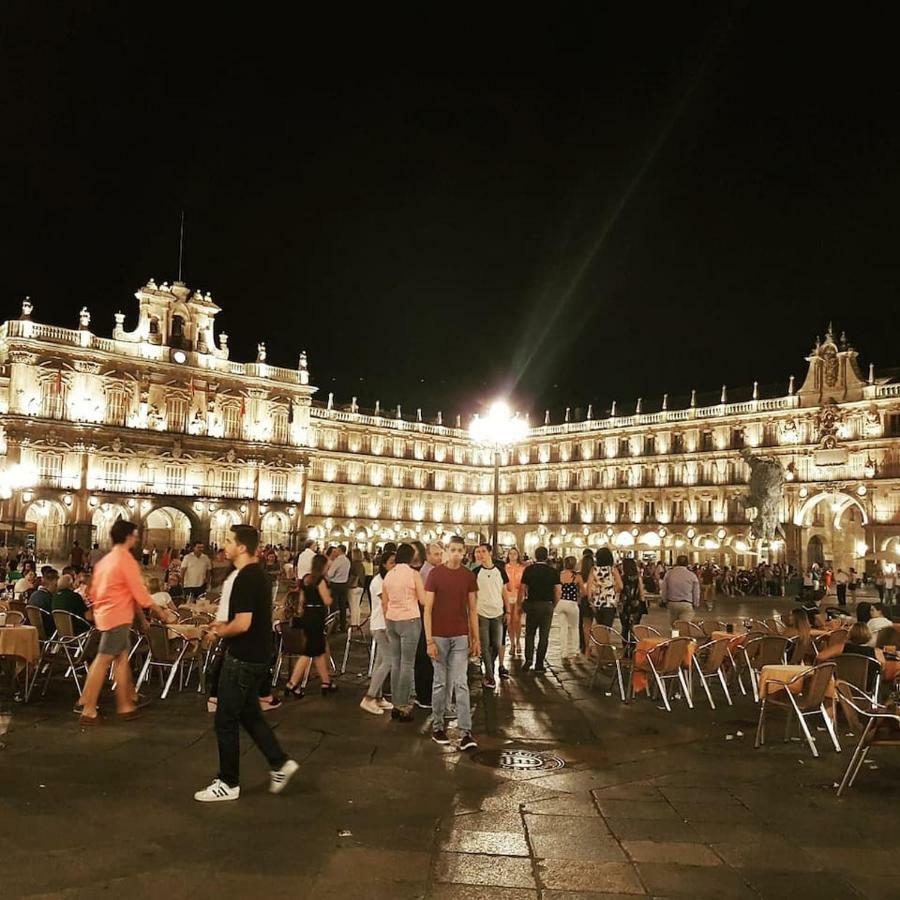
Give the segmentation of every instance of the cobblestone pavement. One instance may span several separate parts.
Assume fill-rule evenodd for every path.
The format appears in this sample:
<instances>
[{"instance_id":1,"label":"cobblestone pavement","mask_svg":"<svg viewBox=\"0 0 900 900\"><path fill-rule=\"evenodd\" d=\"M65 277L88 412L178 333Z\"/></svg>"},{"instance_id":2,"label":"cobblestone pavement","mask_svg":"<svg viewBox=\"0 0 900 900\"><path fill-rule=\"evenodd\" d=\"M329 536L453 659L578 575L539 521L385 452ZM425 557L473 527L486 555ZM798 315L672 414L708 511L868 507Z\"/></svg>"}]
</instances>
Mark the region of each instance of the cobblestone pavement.
<instances>
[{"instance_id":1,"label":"cobblestone pavement","mask_svg":"<svg viewBox=\"0 0 900 900\"><path fill-rule=\"evenodd\" d=\"M424 713L410 726L360 712L362 652L354 653L337 695L293 701L268 714L285 746L303 765L284 795L270 796L263 759L248 745L244 756L241 800L205 806L192 801L193 791L207 784L216 767L215 739L202 696L190 690L151 705L144 719L81 730L70 708L75 694L69 685L54 685L44 700L15 708L0 753L0 815L4 838L0 893L5 897L180 897L453 898L465 900L566 900L600 897L897 897L896 859L892 844L899 757L885 748L843 800L833 790L855 741L841 729L844 752L837 756L819 731L820 760L795 741L752 749L756 708L746 699L712 712L703 699L692 712L679 704L671 715L645 696L626 707L601 684L592 689L585 663L558 664L554 643L548 675L523 674L513 662L513 678L491 694L472 684L479 755L467 756L431 743ZM502 750L546 751L564 762L563 768L501 770L493 766ZM788 609L789 601L719 601L719 615ZM658 609L650 619L665 622Z\"/></svg>"}]
</instances>

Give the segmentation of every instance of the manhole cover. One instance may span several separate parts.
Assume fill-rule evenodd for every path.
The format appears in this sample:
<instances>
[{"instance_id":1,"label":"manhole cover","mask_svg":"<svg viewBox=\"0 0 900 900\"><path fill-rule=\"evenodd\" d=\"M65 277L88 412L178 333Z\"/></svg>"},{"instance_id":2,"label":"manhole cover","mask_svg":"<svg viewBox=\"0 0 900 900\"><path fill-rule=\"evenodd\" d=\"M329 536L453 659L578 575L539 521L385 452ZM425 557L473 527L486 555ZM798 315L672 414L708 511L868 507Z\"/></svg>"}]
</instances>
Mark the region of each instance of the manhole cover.
<instances>
[{"instance_id":1,"label":"manhole cover","mask_svg":"<svg viewBox=\"0 0 900 900\"><path fill-rule=\"evenodd\" d=\"M523 771L553 770L563 768L565 764L564 760L549 751L536 751L517 749L507 749L499 751L485 751L475 755L476 761L483 765L506 770Z\"/></svg>"}]
</instances>

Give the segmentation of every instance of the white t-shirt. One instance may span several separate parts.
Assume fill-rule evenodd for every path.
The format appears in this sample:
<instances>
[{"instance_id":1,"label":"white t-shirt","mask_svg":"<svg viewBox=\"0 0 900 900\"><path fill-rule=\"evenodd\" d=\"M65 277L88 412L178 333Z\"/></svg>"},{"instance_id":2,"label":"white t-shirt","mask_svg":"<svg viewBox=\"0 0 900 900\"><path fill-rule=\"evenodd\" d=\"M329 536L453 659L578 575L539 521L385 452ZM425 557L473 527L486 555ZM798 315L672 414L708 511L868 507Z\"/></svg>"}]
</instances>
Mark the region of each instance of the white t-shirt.
<instances>
[{"instance_id":1,"label":"white t-shirt","mask_svg":"<svg viewBox=\"0 0 900 900\"><path fill-rule=\"evenodd\" d=\"M28 590L34 586L33 584L23 577L16 582L14 589L14 593L18 595Z\"/></svg>"},{"instance_id":2,"label":"white t-shirt","mask_svg":"<svg viewBox=\"0 0 900 900\"><path fill-rule=\"evenodd\" d=\"M480 566L477 572L477 615L489 618L495 618L502 615L504 611L503 595L504 579L500 569L496 565L489 568Z\"/></svg>"},{"instance_id":3,"label":"white t-shirt","mask_svg":"<svg viewBox=\"0 0 900 900\"><path fill-rule=\"evenodd\" d=\"M369 625L371 631L386 629L386 623L382 605L382 592L383 580L381 575L377 573L374 577L370 585L371 613Z\"/></svg>"},{"instance_id":4,"label":"white t-shirt","mask_svg":"<svg viewBox=\"0 0 900 900\"><path fill-rule=\"evenodd\" d=\"M838 584L848 584L850 579L848 574L840 570L835 576L835 582Z\"/></svg>"},{"instance_id":5,"label":"white t-shirt","mask_svg":"<svg viewBox=\"0 0 900 900\"><path fill-rule=\"evenodd\" d=\"M181 563L181 569L184 574L183 581L184 588L196 588L204 585L207 581L207 577L211 567L211 562L208 556L202 553L199 557L193 552L184 557Z\"/></svg>"},{"instance_id":6,"label":"white t-shirt","mask_svg":"<svg viewBox=\"0 0 900 900\"><path fill-rule=\"evenodd\" d=\"M165 591L161 591L151 594L151 598L156 605L162 608L167 608L172 601L171 595Z\"/></svg>"},{"instance_id":7,"label":"white t-shirt","mask_svg":"<svg viewBox=\"0 0 900 900\"><path fill-rule=\"evenodd\" d=\"M870 646L875 646L875 641L877 637L877 633L882 629L891 627L895 624L891 620L885 617L873 617L866 623L872 635L872 639L869 643Z\"/></svg>"},{"instance_id":8,"label":"white t-shirt","mask_svg":"<svg viewBox=\"0 0 900 900\"><path fill-rule=\"evenodd\" d=\"M889 573L884 575L884 585L886 589L891 589L895 587L896 579L894 574Z\"/></svg>"},{"instance_id":9,"label":"white t-shirt","mask_svg":"<svg viewBox=\"0 0 900 900\"><path fill-rule=\"evenodd\" d=\"M315 551L310 547L308 547L299 554L296 567L296 576L298 581L302 581L303 577L311 572L312 562L315 556Z\"/></svg>"},{"instance_id":10,"label":"white t-shirt","mask_svg":"<svg viewBox=\"0 0 900 900\"><path fill-rule=\"evenodd\" d=\"M223 583L218 608L216 614L216 621L227 622L229 618L230 604L230 595L232 591L234 582L238 574L239 570L235 569L228 575Z\"/></svg>"}]
</instances>

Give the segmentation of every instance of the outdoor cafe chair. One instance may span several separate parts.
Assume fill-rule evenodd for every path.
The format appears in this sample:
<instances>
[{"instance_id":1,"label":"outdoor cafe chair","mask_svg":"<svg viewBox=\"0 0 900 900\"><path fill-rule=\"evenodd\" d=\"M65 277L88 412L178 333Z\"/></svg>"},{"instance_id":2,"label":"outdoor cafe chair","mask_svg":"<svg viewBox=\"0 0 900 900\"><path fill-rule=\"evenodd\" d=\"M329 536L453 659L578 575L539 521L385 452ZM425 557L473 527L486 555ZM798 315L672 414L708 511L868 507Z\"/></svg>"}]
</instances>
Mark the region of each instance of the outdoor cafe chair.
<instances>
[{"instance_id":1,"label":"outdoor cafe chair","mask_svg":"<svg viewBox=\"0 0 900 900\"><path fill-rule=\"evenodd\" d=\"M711 638L714 632L719 631L723 632L727 630L727 624L723 621L712 619L704 619L699 624L704 636L708 638Z\"/></svg>"},{"instance_id":2,"label":"outdoor cafe chair","mask_svg":"<svg viewBox=\"0 0 900 900\"><path fill-rule=\"evenodd\" d=\"M705 643L696 649L692 659L693 669L699 677L700 683L706 693L711 709L716 709L709 686L709 681L717 679L721 685L729 706L733 705L723 669L725 661L728 657L730 639L722 638Z\"/></svg>"},{"instance_id":3,"label":"outdoor cafe chair","mask_svg":"<svg viewBox=\"0 0 900 900\"><path fill-rule=\"evenodd\" d=\"M18 599L10 599L8 602L8 607L10 611L17 611L25 615L27 605L26 601Z\"/></svg>"},{"instance_id":4,"label":"outdoor cafe chair","mask_svg":"<svg viewBox=\"0 0 900 900\"><path fill-rule=\"evenodd\" d=\"M286 660L290 666L290 660L305 656L306 644L305 632L299 628L293 628L289 621L275 623L274 628L276 636L277 650L272 682L272 687L276 687L281 674L282 666Z\"/></svg>"},{"instance_id":5,"label":"outdoor cafe chair","mask_svg":"<svg viewBox=\"0 0 900 900\"><path fill-rule=\"evenodd\" d=\"M763 620L770 633L777 635L785 633L785 625L782 620L774 617L769 617Z\"/></svg>"},{"instance_id":6,"label":"outdoor cafe chair","mask_svg":"<svg viewBox=\"0 0 900 900\"><path fill-rule=\"evenodd\" d=\"M900 747L900 716L895 709L891 709L873 702L867 694L849 682L838 680L837 691L838 700L852 728L860 737L837 790L838 798L853 784L872 746Z\"/></svg>"},{"instance_id":7,"label":"outdoor cafe chair","mask_svg":"<svg viewBox=\"0 0 900 900\"><path fill-rule=\"evenodd\" d=\"M835 704L833 699L828 700L833 708L831 717L826 711L826 694L833 680L836 668L835 663L829 662L809 668L785 682L772 681L767 683L779 684L782 688L774 692L767 691L760 701L760 711L754 747L758 748L765 743L765 717L770 706L781 707L787 714L784 742L790 741L790 728L795 714L800 725L801 730L814 757L818 758L819 754L813 737L807 725L807 718L821 715L836 752L841 753L841 747L836 734L834 719ZM800 688L796 692L790 689L796 685Z\"/></svg>"},{"instance_id":8,"label":"outdoor cafe chair","mask_svg":"<svg viewBox=\"0 0 900 900\"><path fill-rule=\"evenodd\" d=\"M826 634L816 636L813 640L814 649L817 656L823 650L846 642L848 635L848 631L842 627Z\"/></svg>"},{"instance_id":9,"label":"outdoor cafe chair","mask_svg":"<svg viewBox=\"0 0 900 900\"><path fill-rule=\"evenodd\" d=\"M671 712L671 706L668 695L667 682L677 680L681 688L682 694L690 708L694 709L688 683L683 670L684 659L690 645L694 642L692 638L684 637L675 637L662 642L650 650L647 655L647 661L652 675L667 711ZM633 678L632 680L632 700L633 698Z\"/></svg>"},{"instance_id":10,"label":"outdoor cafe chair","mask_svg":"<svg viewBox=\"0 0 900 900\"><path fill-rule=\"evenodd\" d=\"M705 638L706 634L700 626L692 621L684 620L677 620L672 624L672 629L677 631L679 636L684 637L690 637Z\"/></svg>"},{"instance_id":11,"label":"outdoor cafe chair","mask_svg":"<svg viewBox=\"0 0 900 900\"><path fill-rule=\"evenodd\" d=\"M872 703L877 703L882 676L882 663L861 654L849 653L843 653L833 658L837 669L837 677L842 681L849 683L865 694Z\"/></svg>"},{"instance_id":12,"label":"outdoor cafe chair","mask_svg":"<svg viewBox=\"0 0 900 900\"><path fill-rule=\"evenodd\" d=\"M87 650L93 629L92 625L84 619L66 610L53 610L53 618L56 629L54 640L57 650L57 659L61 650L67 665L65 677L72 675L78 696L82 694L82 683L78 676L80 671L86 676L88 671ZM52 670L52 664L49 668L42 694L46 692Z\"/></svg>"},{"instance_id":13,"label":"outdoor cafe chair","mask_svg":"<svg viewBox=\"0 0 900 900\"><path fill-rule=\"evenodd\" d=\"M759 701L758 684L759 674L765 665L784 665L790 640L782 636L765 634L763 635L752 635L741 648L746 669L749 674L755 703Z\"/></svg>"},{"instance_id":14,"label":"outdoor cafe chair","mask_svg":"<svg viewBox=\"0 0 900 900\"><path fill-rule=\"evenodd\" d=\"M17 610L5 610L0 612L0 626L6 625L9 626L16 626L25 624L26 619L24 612Z\"/></svg>"},{"instance_id":15,"label":"outdoor cafe chair","mask_svg":"<svg viewBox=\"0 0 900 900\"><path fill-rule=\"evenodd\" d=\"M638 624L632 626L632 634L635 641L636 642L652 637L660 637L663 635L659 631L651 626Z\"/></svg>"},{"instance_id":16,"label":"outdoor cafe chair","mask_svg":"<svg viewBox=\"0 0 900 900\"><path fill-rule=\"evenodd\" d=\"M179 691L189 679L193 665L199 658L199 651L196 642L191 641L174 632L170 632L165 624L150 623L148 638L149 649L135 689L139 690L142 683L148 678L151 668L160 669L161 679L166 670L169 674L164 683L161 699L166 699L176 675L180 673ZM186 660L191 663L186 680L183 676L183 665Z\"/></svg>"},{"instance_id":17,"label":"outdoor cafe chair","mask_svg":"<svg viewBox=\"0 0 900 900\"><path fill-rule=\"evenodd\" d=\"M597 677L602 670L610 670L611 677L617 682L622 702L627 702L625 686L622 670L623 665L630 666L630 661L625 656L622 634L610 626L595 624L590 629L590 641L593 648L596 661L596 666L591 678L591 687L593 687Z\"/></svg>"},{"instance_id":18,"label":"outdoor cafe chair","mask_svg":"<svg viewBox=\"0 0 900 900\"><path fill-rule=\"evenodd\" d=\"M333 633L339 619L340 612L336 610L326 616L324 627L326 654L328 658L328 665L332 673L336 673L336 666L332 656L328 639ZM300 687L302 691L305 691L313 667L311 658L310 663L306 668Z\"/></svg>"}]
</instances>

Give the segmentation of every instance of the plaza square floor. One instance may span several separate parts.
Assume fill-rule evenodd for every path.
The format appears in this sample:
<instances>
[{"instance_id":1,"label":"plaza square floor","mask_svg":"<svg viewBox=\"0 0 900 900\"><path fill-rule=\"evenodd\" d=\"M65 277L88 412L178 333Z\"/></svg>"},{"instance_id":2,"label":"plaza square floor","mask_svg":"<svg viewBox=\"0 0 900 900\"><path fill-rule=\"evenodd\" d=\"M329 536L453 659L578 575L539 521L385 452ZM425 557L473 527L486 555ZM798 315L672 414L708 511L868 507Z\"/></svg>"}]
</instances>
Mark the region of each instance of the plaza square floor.
<instances>
[{"instance_id":1,"label":"plaza square floor","mask_svg":"<svg viewBox=\"0 0 900 900\"><path fill-rule=\"evenodd\" d=\"M286 750L303 764L283 795L268 795L266 767L255 749L244 743L241 800L204 806L191 798L216 772L216 742L204 697L189 689L153 703L141 720L82 729L70 709L75 696L70 684L54 684L44 699L26 705L5 703L0 754L0 897L181 897L456 898L463 900L573 900L598 897L894 898L899 894L895 848L900 754L887 748L875 752L850 793L838 800L834 789L856 741L841 727L842 755L834 753L824 732L817 732L820 760L798 741L783 743L776 719L767 746L753 750L756 708L747 697L712 711L699 695L693 712L679 703L671 714L644 696L624 706L603 681L592 689L586 663L561 664L552 640L548 674L522 673L514 660L511 679L489 693L472 681L477 757L438 746L427 739L431 727L421 709L412 725L366 714L357 707L364 688L362 650L355 651L337 694L323 699L313 681L308 696L267 714ZM488 764L507 749L549 751L566 763L556 770L502 770ZM788 600L718 601L717 615L766 614L791 608ZM668 625L665 613L655 608L649 622Z\"/></svg>"}]
</instances>

